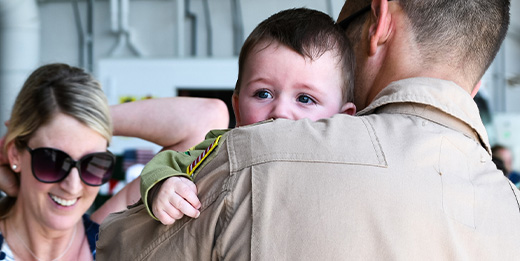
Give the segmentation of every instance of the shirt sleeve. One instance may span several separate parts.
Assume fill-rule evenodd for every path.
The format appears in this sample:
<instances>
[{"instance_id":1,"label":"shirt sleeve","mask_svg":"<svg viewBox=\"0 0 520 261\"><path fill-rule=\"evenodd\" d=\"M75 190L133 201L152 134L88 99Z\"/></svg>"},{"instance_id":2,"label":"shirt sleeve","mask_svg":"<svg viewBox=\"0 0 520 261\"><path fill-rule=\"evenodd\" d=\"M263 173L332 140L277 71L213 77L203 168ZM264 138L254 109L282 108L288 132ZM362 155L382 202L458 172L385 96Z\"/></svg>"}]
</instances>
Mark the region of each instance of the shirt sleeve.
<instances>
[{"instance_id":1,"label":"shirt sleeve","mask_svg":"<svg viewBox=\"0 0 520 261\"><path fill-rule=\"evenodd\" d=\"M148 203L148 198L150 190L158 183L170 177L174 177L179 176L187 178L193 181L195 176L194 171L197 165L196 163L200 163L210 151L207 149L211 149L218 144L216 144L219 138L225 131L212 131L207 135L205 140L189 150L185 152L179 152L170 150L161 152L154 157L144 168L141 174L140 190L142 199L150 216L157 220L158 219L154 216Z\"/></svg>"}]
</instances>

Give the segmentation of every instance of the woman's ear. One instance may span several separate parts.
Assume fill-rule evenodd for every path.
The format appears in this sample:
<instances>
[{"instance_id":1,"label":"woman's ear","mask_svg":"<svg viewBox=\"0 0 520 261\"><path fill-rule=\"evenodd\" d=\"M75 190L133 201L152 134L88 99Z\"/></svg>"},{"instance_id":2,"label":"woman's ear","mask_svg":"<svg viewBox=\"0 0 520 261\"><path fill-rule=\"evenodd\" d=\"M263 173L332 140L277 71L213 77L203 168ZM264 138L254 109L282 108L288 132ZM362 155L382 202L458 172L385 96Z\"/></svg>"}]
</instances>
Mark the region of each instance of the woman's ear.
<instances>
[{"instance_id":1,"label":"woman's ear","mask_svg":"<svg viewBox=\"0 0 520 261\"><path fill-rule=\"evenodd\" d=\"M356 108L355 104L351 102L346 102L342 107L340 113L351 115L355 115L356 113Z\"/></svg>"},{"instance_id":2,"label":"woman's ear","mask_svg":"<svg viewBox=\"0 0 520 261\"><path fill-rule=\"evenodd\" d=\"M239 107L239 94L235 93L232 96L232 105L236 121L236 126L241 126L240 114Z\"/></svg>"},{"instance_id":3,"label":"woman's ear","mask_svg":"<svg viewBox=\"0 0 520 261\"><path fill-rule=\"evenodd\" d=\"M21 161L22 163L21 156L22 156L18 149L16 147L13 140L7 146L7 154L9 162L9 164L12 170L17 173L20 173L21 169Z\"/></svg>"}]
</instances>

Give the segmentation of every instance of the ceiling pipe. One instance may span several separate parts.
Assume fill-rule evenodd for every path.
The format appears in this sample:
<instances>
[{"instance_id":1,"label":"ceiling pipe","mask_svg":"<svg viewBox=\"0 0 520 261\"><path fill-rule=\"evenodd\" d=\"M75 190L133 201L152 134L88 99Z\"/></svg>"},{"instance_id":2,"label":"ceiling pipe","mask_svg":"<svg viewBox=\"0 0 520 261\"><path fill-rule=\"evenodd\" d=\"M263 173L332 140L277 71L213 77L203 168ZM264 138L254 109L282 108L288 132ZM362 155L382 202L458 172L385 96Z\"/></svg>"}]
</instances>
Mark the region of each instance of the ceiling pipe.
<instances>
[{"instance_id":1,"label":"ceiling pipe","mask_svg":"<svg viewBox=\"0 0 520 261\"><path fill-rule=\"evenodd\" d=\"M89 72L94 72L93 58L94 54L93 53L93 18L94 0L89 0L87 3L87 28L85 31L83 28L78 0L72 0L72 5L75 19L76 29L78 36L79 58L79 63L82 68Z\"/></svg>"},{"instance_id":2,"label":"ceiling pipe","mask_svg":"<svg viewBox=\"0 0 520 261\"><path fill-rule=\"evenodd\" d=\"M176 53L178 58L182 58L185 57L185 41L184 43L185 37L185 15L186 10L185 5L185 1L181 0L176 0L176 34L177 32L176 39Z\"/></svg>"},{"instance_id":3,"label":"ceiling pipe","mask_svg":"<svg viewBox=\"0 0 520 261\"><path fill-rule=\"evenodd\" d=\"M82 68L86 68L86 57L85 36L81 21L80 9L79 7L78 0L72 0L72 5L74 16L77 34L78 36L79 60L79 64Z\"/></svg>"},{"instance_id":4,"label":"ceiling pipe","mask_svg":"<svg viewBox=\"0 0 520 261\"><path fill-rule=\"evenodd\" d=\"M117 39L116 43L109 52L109 56L112 57L122 50L126 45L132 54L139 57L143 56L141 51L137 47L131 40L131 36L130 31L128 20L129 20L129 0L110 0L111 24L111 28L113 33L117 34Z\"/></svg>"},{"instance_id":5,"label":"ceiling pipe","mask_svg":"<svg viewBox=\"0 0 520 261\"><path fill-rule=\"evenodd\" d=\"M233 28L233 55L238 56L244 40L244 30L242 14L241 9L240 0L232 0L231 6L232 10Z\"/></svg>"},{"instance_id":6,"label":"ceiling pipe","mask_svg":"<svg viewBox=\"0 0 520 261\"><path fill-rule=\"evenodd\" d=\"M212 34L213 36L212 27L210 13L210 9L208 0L204 0L202 1L203 5L204 13L206 23L207 35L207 56L211 57L212 55L213 57L212 44L213 46L213 41Z\"/></svg>"},{"instance_id":7,"label":"ceiling pipe","mask_svg":"<svg viewBox=\"0 0 520 261\"><path fill-rule=\"evenodd\" d=\"M190 29L191 27L191 46L190 55L192 56L196 56L197 54L197 18L196 14L191 11L190 8L190 0L186 0L184 1L185 5L185 15L187 19L191 20Z\"/></svg>"},{"instance_id":8,"label":"ceiling pipe","mask_svg":"<svg viewBox=\"0 0 520 261\"><path fill-rule=\"evenodd\" d=\"M87 67L86 67L89 72L94 72L94 36L93 38L94 32L94 10L95 0L88 0L87 5L87 23L86 40L85 38L86 44L86 50L87 56L86 54L87 62Z\"/></svg>"},{"instance_id":9,"label":"ceiling pipe","mask_svg":"<svg viewBox=\"0 0 520 261\"><path fill-rule=\"evenodd\" d=\"M40 58L40 24L36 0L0 0L0 122L0 134L4 136L6 129L3 123L9 119L11 110L15 99L25 80L32 71L38 66Z\"/></svg>"}]
</instances>

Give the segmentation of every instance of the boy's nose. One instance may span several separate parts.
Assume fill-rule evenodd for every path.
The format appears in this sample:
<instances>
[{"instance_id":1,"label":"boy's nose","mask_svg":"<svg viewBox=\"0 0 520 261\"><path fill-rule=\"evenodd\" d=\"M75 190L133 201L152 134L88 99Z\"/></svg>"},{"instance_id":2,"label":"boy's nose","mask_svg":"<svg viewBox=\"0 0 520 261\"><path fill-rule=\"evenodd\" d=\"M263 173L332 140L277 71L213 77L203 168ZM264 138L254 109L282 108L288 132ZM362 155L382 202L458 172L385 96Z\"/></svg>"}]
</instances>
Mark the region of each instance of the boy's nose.
<instances>
[{"instance_id":1,"label":"boy's nose","mask_svg":"<svg viewBox=\"0 0 520 261\"><path fill-rule=\"evenodd\" d=\"M275 104L274 105L271 111L271 113L270 118L277 119L281 118L286 119L293 119L293 114L292 114L290 106L287 103L287 102L280 101Z\"/></svg>"}]
</instances>

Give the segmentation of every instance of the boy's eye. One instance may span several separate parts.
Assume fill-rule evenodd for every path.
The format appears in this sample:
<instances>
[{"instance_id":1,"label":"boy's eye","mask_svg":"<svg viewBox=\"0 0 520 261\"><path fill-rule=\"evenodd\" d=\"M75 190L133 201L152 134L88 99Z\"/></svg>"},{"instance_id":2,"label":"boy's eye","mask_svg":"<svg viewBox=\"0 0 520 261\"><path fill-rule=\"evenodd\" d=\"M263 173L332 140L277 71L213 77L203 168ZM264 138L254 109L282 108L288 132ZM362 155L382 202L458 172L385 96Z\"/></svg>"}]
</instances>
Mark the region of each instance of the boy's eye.
<instances>
[{"instance_id":1,"label":"boy's eye","mask_svg":"<svg viewBox=\"0 0 520 261\"><path fill-rule=\"evenodd\" d=\"M314 103L314 100L310 97L307 95L301 95L297 97L298 101L298 102L306 104L310 103Z\"/></svg>"},{"instance_id":2,"label":"boy's eye","mask_svg":"<svg viewBox=\"0 0 520 261\"><path fill-rule=\"evenodd\" d=\"M264 99L272 98L272 96L268 91L262 90L257 92L256 91L255 96L259 98Z\"/></svg>"}]
</instances>

